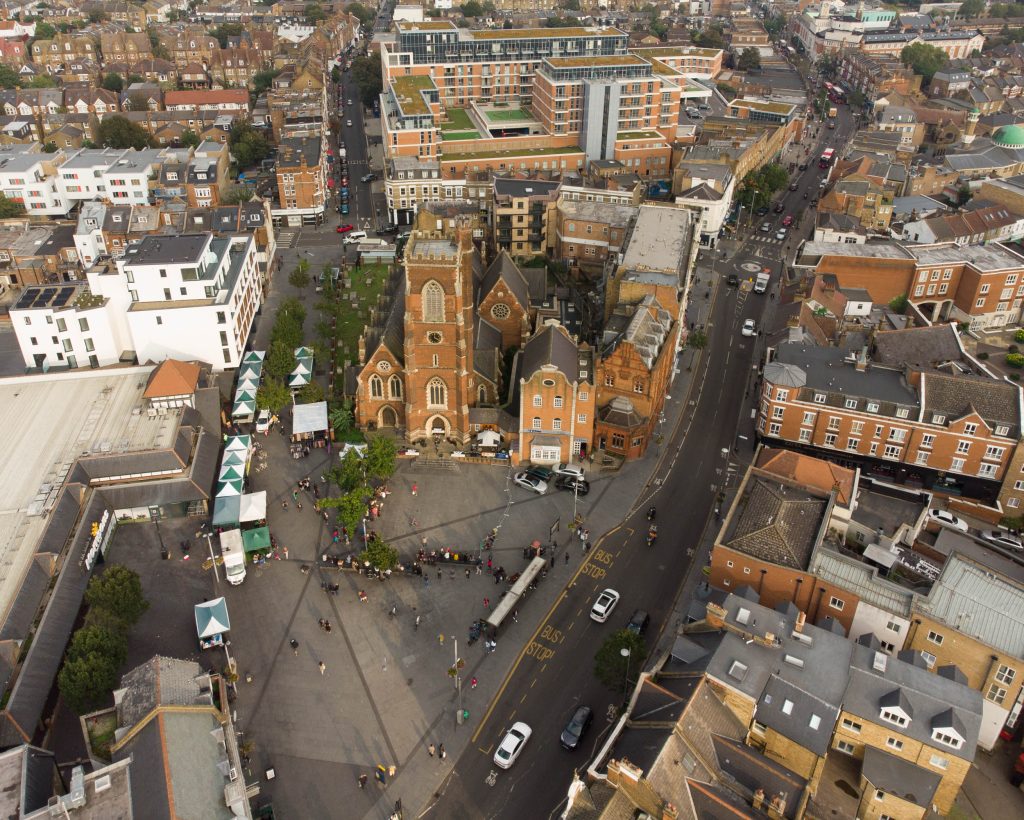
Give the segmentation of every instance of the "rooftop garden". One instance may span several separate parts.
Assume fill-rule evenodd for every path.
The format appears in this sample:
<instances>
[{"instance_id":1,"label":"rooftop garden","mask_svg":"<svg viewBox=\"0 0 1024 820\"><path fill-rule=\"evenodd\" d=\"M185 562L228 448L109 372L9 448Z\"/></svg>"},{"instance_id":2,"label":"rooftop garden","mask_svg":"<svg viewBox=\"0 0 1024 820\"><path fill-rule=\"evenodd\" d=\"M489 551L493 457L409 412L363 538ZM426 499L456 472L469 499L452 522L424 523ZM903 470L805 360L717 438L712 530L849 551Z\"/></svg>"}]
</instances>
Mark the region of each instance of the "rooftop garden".
<instances>
[{"instance_id":1,"label":"rooftop garden","mask_svg":"<svg viewBox=\"0 0 1024 820\"><path fill-rule=\"evenodd\" d=\"M472 140L482 138L477 130L470 131L446 131L442 130L441 137L442 141L449 140Z\"/></svg>"},{"instance_id":2,"label":"rooftop garden","mask_svg":"<svg viewBox=\"0 0 1024 820\"><path fill-rule=\"evenodd\" d=\"M466 110L462 108L448 108L446 111L447 121L441 123L440 127L442 132L451 131L465 131L475 129L471 119Z\"/></svg>"},{"instance_id":3,"label":"rooftop garden","mask_svg":"<svg viewBox=\"0 0 1024 820\"><path fill-rule=\"evenodd\" d=\"M479 151L462 153L444 153L443 159L447 161L460 161L476 159L491 158L529 157L559 155L582 154L583 150L577 146L569 146L565 147L531 148L504 150Z\"/></svg>"},{"instance_id":4,"label":"rooftop garden","mask_svg":"<svg viewBox=\"0 0 1024 820\"><path fill-rule=\"evenodd\" d=\"M532 116L523 109L518 107L509 109L487 109L484 113L488 121L500 123L527 120L533 120Z\"/></svg>"}]
</instances>

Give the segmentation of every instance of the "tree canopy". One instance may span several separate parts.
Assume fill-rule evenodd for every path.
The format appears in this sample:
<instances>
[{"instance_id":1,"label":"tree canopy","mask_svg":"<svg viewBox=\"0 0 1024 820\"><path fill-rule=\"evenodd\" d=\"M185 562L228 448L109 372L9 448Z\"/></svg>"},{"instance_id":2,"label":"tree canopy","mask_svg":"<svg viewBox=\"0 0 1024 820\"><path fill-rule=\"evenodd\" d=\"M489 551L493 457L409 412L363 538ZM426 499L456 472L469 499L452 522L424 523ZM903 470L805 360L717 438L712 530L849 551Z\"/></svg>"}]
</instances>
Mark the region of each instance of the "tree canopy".
<instances>
[{"instance_id":1,"label":"tree canopy","mask_svg":"<svg viewBox=\"0 0 1024 820\"><path fill-rule=\"evenodd\" d=\"M376 436L369 441L364 458L366 475L383 480L388 478L393 474L396 464L396 449L392 440L381 436Z\"/></svg>"},{"instance_id":2,"label":"tree canopy","mask_svg":"<svg viewBox=\"0 0 1024 820\"><path fill-rule=\"evenodd\" d=\"M7 89L14 89L20 86L20 77L16 71L7 65L0 64L0 87Z\"/></svg>"},{"instance_id":3,"label":"tree canopy","mask_svg":"<svg viewBox=\"0 0 1024 820\"><path fill-rule=\"evenodd\" d=\"M761 69L761 61L760 52L755 47L748 47L743 49L739 56L737 68L742 71L755 71Z\"/></svg>"},{"instance_id":4,"label":"tree canopy","mask_svg":"<svg viewBox=\"0 0 1024 820\"><path fill-rule=\"evenodd\" d=\"M322 6L319 2L308 2L304 7L304 16L307 23L314 26L318 23L326 19L327 15Z\"/></svg>"},{"instance_id":5,"label":"tree canopy","mask_svg":"<svg viewBox=\"0 0 1024 820\"><path fill-rule=\"evenodd\" d=\"M207 32L212 36L217 38L221 48L227 48L228 41L229 37L238 37L244 32L244 26L240 23L234 23L226 22L220 24Z\"/></svg>"},{"instance_id":6,"label":"tree canopy","mask_svg":"<svg viewBox=\"0 0 1024 820\"><path fill-rule=\"evenodd\" d=\"M256 402L258 408L267 409L277 414L292 401L291 392L282 379L272 376L268 373L261 381L257 391Z\"/></svg>"},{"instance_id":7,"label":"tree canopy","mask_svg":"<svg viewBox=\"0 0 1024 820\"><path fill-rule=\"evenodd\" d=\"M267 68L255 73L252 78L253 94L257 97L270 88L273 82L274 78L280 74L282 69Z\"/></svg>"},{"instance_id":8,"label":"tree canopy","mask_svg":"<svg viewBox=\"0 0 1024 820\"><path fill-rule=\"evenodd\" d=\"M902 63L913 70L915 74L921 75L926 83L930 82L935 73L943 68L948 63L948 57L945 52L938 48L925 43L914 43L903 48L900 55Z\"/></svg>"},{"instance_id":9,"label":"tree canopy","mask_svg":"<svg viewBox=\"0 0 1024 820\"><path fill-rule=\"evenodd\" d=\"M229 135L229 143L231 151L240 168L247 168L257 164L269 155L271 147L265 137L248 122L240 121L233 125Z\"/></svg>"},{"instance_id":10,"label":"tree canopy","mask_svg":"<svg viewBox=\"0 0 1024 820\"><path fill-rule=\"evenodd\" d=\"M0 193L0 218L12 218L24 215L26 210L22 203L8 198L8 197Z\"/></svg>"},{"instance_id":11,"label":"tree canopy","mask_svg":"<svg viewBox=\"0 0 1024 820\"><path fill-rule=\"evenodd\" d=\"M958 16L967 19L979 18L985 10L986 6L985 0L963 0L958 11Z\"/></svg>"},{"instance_id":12,"label":"tree canopy","mask_svg":"<svg viewBox=\"0 0 1024 820\"><path fill-rule=\"evenodd\" d=\"M716 23L709 26L702 30L695 30L691 31L691 41L698 46L708 48L722 49L726 47L724 31L721 25Z\"/></svg>"},{"instance_id":13,"label":"tree canopy","mask_svg":"<svg viewBox=\"0 0 1024 820\"><path fill-rule=\"evenodd\" d=\"M102 81L102 88L118 93L122 91L124 87L124 82L120 74L115 72L112 72L105 75Z\"/></svg>"},{"instance_id":14,"label":"tree canopy","mask_svg":"<svg viewBox=\"0 0 1024 820\"><path fill-rule=\"evenodd\" d=\"M344 10L356 17L360 22L362 28L371 30L376 18L376 11L358 2L356 2L347 6Z\"/></svg>"},{"instance_id":15,"label":"tree canopy","mask_svg":"<svg viewBox=\"0 0 1024 820\"><path fill-rule=\"evenodd\" d=\"M85 593L85 600L90 607L105 610L127 627L133 625L149 607L149 602L144 598L140 579L137 573L122 564L110 564L103 573L91 579Z\"/></svg>"},{"instance_id":16,"label":"tree canopy","mask_svg":"<svg viewBox=\"0 0 1024 820\"><path fill-rule=\"evenodd\" d=\"M606 639L595 655L595 675L601 682L614 691L625 691L627 687L627 676L635 680L647 655L647 650L642 637L634 632L623 629L614 633ZM629 649L629 656L622 656L622 648Z\"/></svg>"},{"instance_id":17,"label":"tree canopy","mask_svg":"<svg viewBox=\"0 0 1024 820\"><path fill-rule=\"evenodd\" d=\"M379 58L369 57L358 57L352 61L351 75L359 90L360 99L365 106L371 106L381 93L383 86L381 63Z\"/></svg>"},{"instance_id":18,"label":"tree canopy","mask_svg":"<svg viewBox=\"0 0 1024 820\"><path fill-rule=\"evenodd\" d=\"M768 203L773 195L787 186L789 177L787 172L780 165L772 163L750 172L743 179L738 197L739 201L747 207L755 207Z\"/></svg>"},{"instance_id":19,"label":"tree canopy","mask_svg":"<svg viewBox=\"0 0 1024 820\"><path fill-rule=\"evenodd\" d=\"M104 117L98 128L97 138L100 144L112 148L128 148L143 149L150 146L150 136L143 127L120 115L111 114Z\"/></svg>"}]
</instances>

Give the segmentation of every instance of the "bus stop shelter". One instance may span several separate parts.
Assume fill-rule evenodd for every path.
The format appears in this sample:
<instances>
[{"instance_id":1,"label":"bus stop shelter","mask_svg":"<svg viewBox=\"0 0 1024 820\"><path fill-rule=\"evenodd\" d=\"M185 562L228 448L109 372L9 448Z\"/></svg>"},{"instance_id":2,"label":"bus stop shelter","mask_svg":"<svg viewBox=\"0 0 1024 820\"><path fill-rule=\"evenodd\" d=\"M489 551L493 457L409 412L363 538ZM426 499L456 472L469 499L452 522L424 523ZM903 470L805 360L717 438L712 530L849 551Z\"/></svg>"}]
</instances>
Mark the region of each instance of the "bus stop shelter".
<instances>
[{"instance_id":1,"label":"bus stop shelter","mask_svg":"<svg viewBox=\"0 0 1024 820\"><path fill-rule=\"evenodd\" d=\"M498 604L485 621L488 635L495 636L504 623L519 606L530 586L538 577L547 564L546 558L534 557L511 588L501 599Z\"/></svg>"}]
</instances>

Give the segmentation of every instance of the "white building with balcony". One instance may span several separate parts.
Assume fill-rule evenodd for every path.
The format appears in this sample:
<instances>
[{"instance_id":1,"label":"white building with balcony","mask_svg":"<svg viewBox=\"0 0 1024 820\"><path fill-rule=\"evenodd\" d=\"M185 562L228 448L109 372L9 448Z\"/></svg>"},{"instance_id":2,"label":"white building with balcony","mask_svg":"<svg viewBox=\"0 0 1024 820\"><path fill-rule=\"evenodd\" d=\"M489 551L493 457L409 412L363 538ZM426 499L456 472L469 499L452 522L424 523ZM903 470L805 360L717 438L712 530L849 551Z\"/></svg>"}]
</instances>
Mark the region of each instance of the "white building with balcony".
<instances>
[{"instance_id":1,"label":"white building with balcony","mask_svg":"<svg viewBox=\"0 0 1024 820\"><path fill-rule=\"evenodd\" d=\"M49 154L42 152L40 144L15 144L0 148L0 192L9 199L23 204L28 215L65 215L71 206L56 181L56 167L65 156L60 152Z\"/></svg>"},{"instance_id":2,"label":"white building with balcony","mask_svg":"<svg viewBox=\"0 0 1024 820\"><path fill-rule=\"evenodd\" d=\"M149 179L164 161L163 149L147 149L139 151L131 149L80 149L68 155L59 168L58 185L68 202L108 199L117 204L146 204L150 202Z\"/></svg>"}]
</instances>

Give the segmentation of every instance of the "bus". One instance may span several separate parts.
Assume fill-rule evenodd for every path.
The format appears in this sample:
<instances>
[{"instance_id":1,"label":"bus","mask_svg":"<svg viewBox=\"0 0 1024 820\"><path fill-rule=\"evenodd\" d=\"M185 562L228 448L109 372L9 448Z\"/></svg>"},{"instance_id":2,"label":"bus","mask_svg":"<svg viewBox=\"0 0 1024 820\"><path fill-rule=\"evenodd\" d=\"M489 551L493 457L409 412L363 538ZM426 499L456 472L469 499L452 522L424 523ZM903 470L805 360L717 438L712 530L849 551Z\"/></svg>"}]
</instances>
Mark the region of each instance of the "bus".
<instances>
[{"instance_id":1,"label":"bus","mask_svg":"<svg viewBox=\"0 0 1024 820\"><path fill-rule=\"evenodd\" d=\"M830 101L836 104L845 104L845 91L840 87L829 82L824 82L824 88Z\"/></svg>"},{"instance_id":2,"label":"bus","mask_svg":"<svg viewBox=\"0 0 1024 820\"><path fill-rule=\"evenodd\" d=\"M833 161L835 153L835 149L829 148L823 151L819 161L819 169L828 169Z\"/></svg>"}]
</instances>

